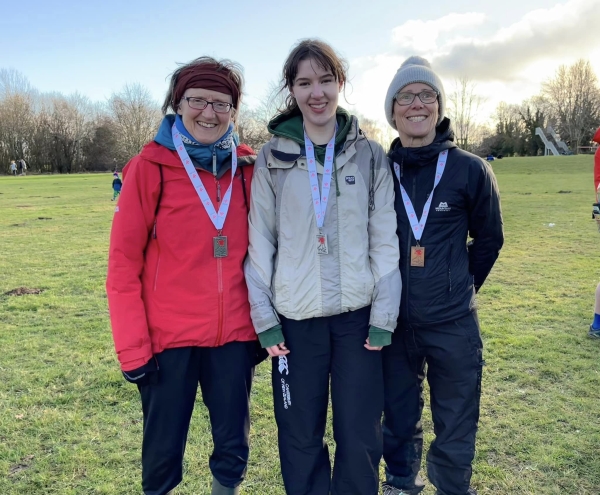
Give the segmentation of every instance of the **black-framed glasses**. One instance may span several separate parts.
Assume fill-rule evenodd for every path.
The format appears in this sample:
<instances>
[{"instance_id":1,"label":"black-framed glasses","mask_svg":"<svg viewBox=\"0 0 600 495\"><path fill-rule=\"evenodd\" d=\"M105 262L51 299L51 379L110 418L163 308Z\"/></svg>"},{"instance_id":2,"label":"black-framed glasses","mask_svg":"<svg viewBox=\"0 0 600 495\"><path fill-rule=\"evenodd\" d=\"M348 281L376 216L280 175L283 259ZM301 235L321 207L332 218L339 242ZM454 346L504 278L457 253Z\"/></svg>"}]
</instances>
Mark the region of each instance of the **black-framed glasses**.
<instances>
[{"instance_id":1,"label":"black-framed glasses","mask_svg":"<svg viewBox=\"0 0 600 495\"><path fill-rule=\"evenodd\" d=\"M229 103L216 101L212 102L206 100L198 97L187 97L183 96L182 99L186 100L191 109L202 110L206 109L208 105L212 105L214 112L219 113L228 113L233 105Z\"/></svg>"},{"instance_id":2,"label":"black-framed glasses","mask_svg":"<svg viewBox=\"0 0 600 495\"><path fill-rule=\"evenodd\" d=\"M421 102L425 104L429 104L433 103L437 100L438 96L437 92L433 90L424 90L417 94L408 92L401 93L397 93L395 99L400 106L406 106L412 104L416 96L418 96Z\"/></svg>"}]
</instances>

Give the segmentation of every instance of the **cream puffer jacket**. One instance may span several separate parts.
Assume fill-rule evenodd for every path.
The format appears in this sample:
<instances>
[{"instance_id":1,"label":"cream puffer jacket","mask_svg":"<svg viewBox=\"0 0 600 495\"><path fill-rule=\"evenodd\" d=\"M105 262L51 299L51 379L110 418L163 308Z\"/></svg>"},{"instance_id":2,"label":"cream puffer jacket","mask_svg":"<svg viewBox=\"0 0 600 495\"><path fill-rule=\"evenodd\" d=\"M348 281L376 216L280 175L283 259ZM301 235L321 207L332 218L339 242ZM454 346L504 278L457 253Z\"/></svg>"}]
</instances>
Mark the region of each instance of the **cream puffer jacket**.
<instances>
[{"instance_id":1,"label":"cream puffer jacket","mask_svg":"<svg viewBox=\"0 0 600 495\"><path fill-rule=\"evenodd\" d=\"M390 331L396 328L401 294L401 280L399 268L399 250L392 175L384 152L380 145L366 139L359 129L356 117L352 117L352 124L342 148L335 158L339 191L337 196L333 178L322 232L327 236L328 254L317 254L317 229L304 147L288 138L275 136L262 149L255 164L249 218L249 254L245 262L245 274L249 292L251 315L256 332L260 333L279 324L278 314L296 320L335 315L371 305L370 325ZM374 204L370 209L368 196L372 184ZM320 189L324 169L317 163Z\"/></svg>"}]
</instances>

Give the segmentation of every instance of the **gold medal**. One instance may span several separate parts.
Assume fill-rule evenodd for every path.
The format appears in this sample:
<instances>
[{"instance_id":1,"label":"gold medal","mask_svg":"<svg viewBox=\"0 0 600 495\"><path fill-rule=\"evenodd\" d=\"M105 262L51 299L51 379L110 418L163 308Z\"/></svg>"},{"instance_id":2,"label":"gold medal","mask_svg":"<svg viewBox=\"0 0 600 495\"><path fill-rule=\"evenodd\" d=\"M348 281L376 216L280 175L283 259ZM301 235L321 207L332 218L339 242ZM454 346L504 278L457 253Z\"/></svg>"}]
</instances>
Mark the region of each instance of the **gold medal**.
<instances>
[{"instance_id":1,"label":"gold medal","mask_svg":"<svg viewBox=\"0 0 600 495\"><path fill-rule=\"evenodd\" d=\"M424 267L425 248L421 246L417 245L411 247L411 266L418 267Z\"/></svg>"}]
</instances>

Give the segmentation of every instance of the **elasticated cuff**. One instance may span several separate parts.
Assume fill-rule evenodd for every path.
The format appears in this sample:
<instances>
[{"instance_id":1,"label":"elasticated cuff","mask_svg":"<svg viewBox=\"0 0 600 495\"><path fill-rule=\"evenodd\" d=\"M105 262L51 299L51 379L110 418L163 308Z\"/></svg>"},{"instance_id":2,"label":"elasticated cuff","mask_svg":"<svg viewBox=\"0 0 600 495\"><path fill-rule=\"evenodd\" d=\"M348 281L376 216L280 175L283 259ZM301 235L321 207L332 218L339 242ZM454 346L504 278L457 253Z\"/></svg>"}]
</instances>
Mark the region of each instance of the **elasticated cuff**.
<instances>
[{"instance_id":1,"label":"elasticated cuff","mask_svg":"<svg viewBox=\"0 0 600 495\"><path fill-rule=\"evenodd\" d=\"M369 342L371 346L376 347L381 347L386 346L391 344L392 338L392 332L373 326L370 326L369 331Z\"/></svg>"},{"instance_id":2,"label":"elasticated cuff","mask_svg":"<svg viewBox=\"0 0 600 495\"><path fill-rule=\"evenodd\" d=\"M281 325L277 325L269 329L258 334L258 337L262 348L272 347L285 341L284 339Z\"/></svg>"}]
</instances>

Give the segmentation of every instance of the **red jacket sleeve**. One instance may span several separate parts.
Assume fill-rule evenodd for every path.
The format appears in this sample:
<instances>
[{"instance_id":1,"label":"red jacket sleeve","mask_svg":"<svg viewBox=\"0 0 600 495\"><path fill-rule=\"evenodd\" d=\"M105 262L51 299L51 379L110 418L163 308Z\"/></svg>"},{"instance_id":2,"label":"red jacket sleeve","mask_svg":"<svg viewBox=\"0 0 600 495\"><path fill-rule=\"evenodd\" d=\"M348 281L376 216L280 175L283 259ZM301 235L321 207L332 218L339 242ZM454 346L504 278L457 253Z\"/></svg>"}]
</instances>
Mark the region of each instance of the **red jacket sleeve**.
<instances>
[{"instance_id":1,"label":"red jacket sleeve","mask_svg":"<svg viewBox=\"0 0 600 495\"><path fill-rule=\"evenodd\" d=\"M123 187L115 212L111 230L106 288L113 336L116 351L123 371L130 371L144 365L153 356L142 293L141 275L144 267L144 253L154 221L155 210L160 190L160 172L158 166L137 156L129 162L124 171Z\"/></svg>"}]
</instances>

